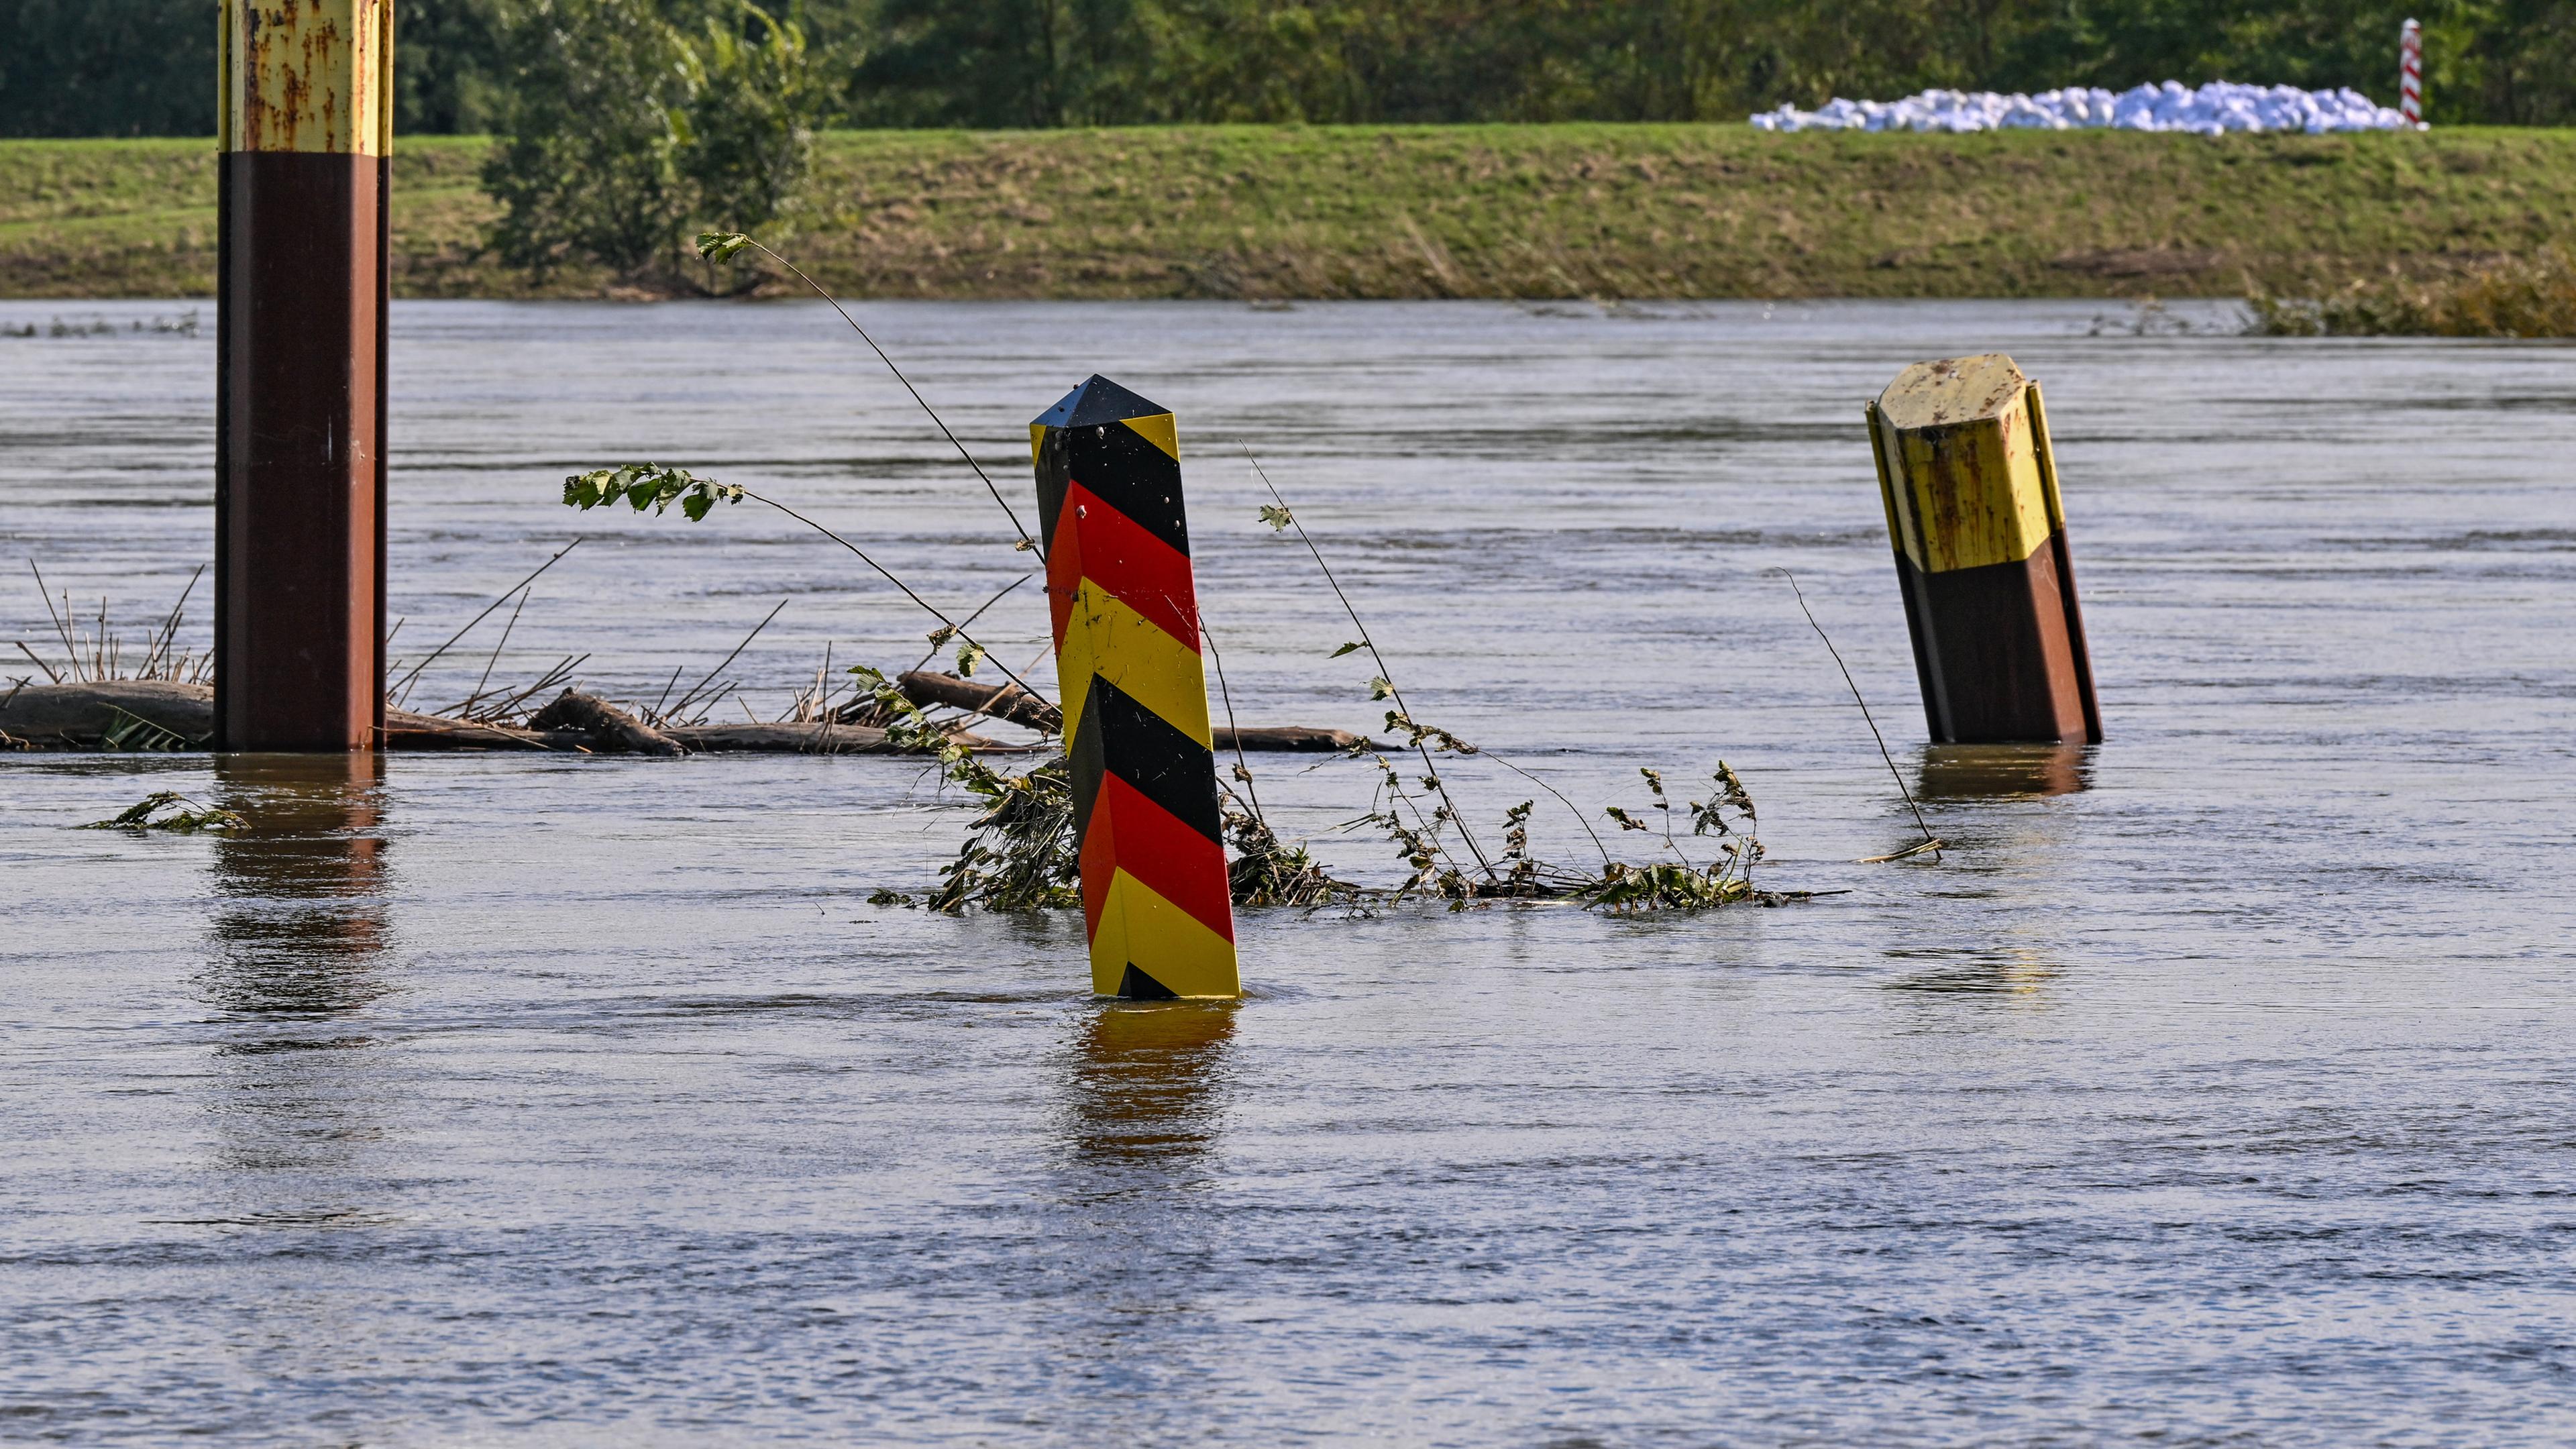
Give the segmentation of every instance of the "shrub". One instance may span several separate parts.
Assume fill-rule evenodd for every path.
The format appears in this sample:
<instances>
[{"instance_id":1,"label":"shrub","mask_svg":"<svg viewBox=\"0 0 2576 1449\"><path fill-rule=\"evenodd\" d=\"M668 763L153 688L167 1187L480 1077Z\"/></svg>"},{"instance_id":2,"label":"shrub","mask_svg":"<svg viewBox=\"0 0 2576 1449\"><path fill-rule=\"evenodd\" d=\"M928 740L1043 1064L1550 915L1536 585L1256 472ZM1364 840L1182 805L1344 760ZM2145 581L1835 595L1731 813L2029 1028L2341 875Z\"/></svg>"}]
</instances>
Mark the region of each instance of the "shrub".
<instances>
[{"instance_id":1,"label":"shrub","mask_svg":"<svg viewBox=\"0 0 2576 1449\"><path fill-rule=\"evenodd\" d=\"M2530 257L2511 258L2434 280L2358 279L2340 291L2318 298L2251 297L2253 332L2294 336L2423 336L2521 338L2576 338L2576 254L2551 246Z\"/></svg>"},{"instance_id":2,"label":"shrub","mask_svg":"<svg viewBox=\"0 0 2576 1449\"><path fill-rule=\"evenodd\" d=\"M654 0L532 0L511 22L508 51L518 58L502 141L484 168L484 185L506 208L487 240L500 259L543 279L568 264L600 265L623 280L667 288L711 291L716 271L683 242L695 229L771 227L791 208L810 168L810 124L817 97L801 29L741 0L721 5L691 34Z\"/></svg>"}]
</instances>

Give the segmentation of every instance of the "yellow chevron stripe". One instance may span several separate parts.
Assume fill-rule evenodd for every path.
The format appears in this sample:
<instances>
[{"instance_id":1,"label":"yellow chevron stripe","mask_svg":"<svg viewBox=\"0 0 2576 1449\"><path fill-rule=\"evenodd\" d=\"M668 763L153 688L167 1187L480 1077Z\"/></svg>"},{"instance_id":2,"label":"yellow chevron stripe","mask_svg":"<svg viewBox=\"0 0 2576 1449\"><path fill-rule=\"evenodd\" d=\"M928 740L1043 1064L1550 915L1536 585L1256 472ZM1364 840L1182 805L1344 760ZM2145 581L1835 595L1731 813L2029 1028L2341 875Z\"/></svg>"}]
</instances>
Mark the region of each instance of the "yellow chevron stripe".
<instances>
[{"instance_id":1,"label":"yellow chevron stripe","mask_svg":"<svg viewBox=\"0 0 2576 1449\"><path fill-rule=\"evenodd\" d=\"M1176 417L1171 413L1126 419L1125 426L1154 445L1177 462L1179 458Z\"/></svg>"},{"instance_id":2,"label":"yellow chevron stripe","mask_svg":"<svg viewBox=\"0 0 2576 1449\"><path fill-rule=\"evenodd\" d=\"M1044 438L1049 428L1042 424L1032 423L1029 427L1033 467L1040 461Z\"/></svg>"},{"instance_id":3,"label":"yellow chevron stripe","mask_svg":"<svg viewBox=\"0 0 2576 1449\"><path fill-rule=\"evenodd\" d=\"M1198 654L1086 578L1080 581L1057 660L1068 751L1078 728L1089 684L1094 675L1106 680L1204 747L1213 747L1203 666Z\"/></svg>"},{"instance_id":4,"label":"yellow chevron stripe","mask_svg":"<svg viewBox=\"0 0 2576 1449\"><path fill-rule=\"evenodd\" d=\"M1116 995L1127 965L1133 964L1180 997L1235 997L1241 993L1235 945L1122 870L1115 872L1089 947L1095 994Z\"/></svg>"}]
</instances>

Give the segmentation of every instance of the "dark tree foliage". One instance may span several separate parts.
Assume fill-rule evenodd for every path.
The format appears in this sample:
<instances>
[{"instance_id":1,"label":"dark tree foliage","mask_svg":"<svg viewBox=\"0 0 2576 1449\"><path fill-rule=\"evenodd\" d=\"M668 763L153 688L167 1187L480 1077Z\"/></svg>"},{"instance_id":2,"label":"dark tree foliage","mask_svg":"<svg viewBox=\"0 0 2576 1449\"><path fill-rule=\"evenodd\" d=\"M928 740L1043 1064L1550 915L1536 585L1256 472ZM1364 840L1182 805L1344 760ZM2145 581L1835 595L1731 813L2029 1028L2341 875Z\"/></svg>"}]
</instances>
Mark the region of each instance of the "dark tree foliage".
<instances>
[{"instance_id":1,"label":"dark tree foliage","mask_svg":"<svg viewBox=\"0 0 2576 1449\"><path fill-rule=\"evenodd\" d=\"M215 0L0 0L0 136L213 136L215 129L215 46L217 32Z\"/></svg>"},{"instance_id":2,"label":"dark tree foliage","mask_svg":"<svg viewBox=\"0 0 2576 1449\"><path fill-rule=\"evenodd\" d=\"M665 285L684 281L682 238L698 229L767 229L789 206L808 169L814 94L802 31L740 0L681 5L655 0L524 0L502 35L513 64L500 119L501 142L483 170L484 187L506 208L488 239L498 257L541 277L566 263L602 265L621 276Z\"/></svg>"},{"instance_id":3,"label":"dark tree foliage","mask_svg":"<svg viewBox=\"0 0 2576 1449\"><path fill-rule=\"evenodd\" d=\"M493 129L503 104L508 70L501 37L508 13L507 0L396 0L396 128L398 134L477 134Z\"/></svg>"},{"instance_id":4,"label":"dark tree foliage","mask_svg":"<svg viewBox=\"0 0 2576 1449\"><path fill-rule=\"evenodd\" d=\"M1834 95L1890 97L1928 86L2020 89L2220 79L2352 87L2393 102L2398 22L2412 14L2427 27L2430 105L2435 121L2576 125L2576 0L1761 0L781 0L780 18L801 27L831 94L822 119L836 124L1034 126L1201 121L1374 122L1587 119L1730 119L1786 101L1812 106ZM214 0L0 0L0 135L208 134L212 130ZM493 129L530 70L502 36L541 0L398 0L399 130L415 133ZM652 8L695 33L701 0L660 0Z\"/></svg>"},{"instance_id":5,"label":"dark tree foliage","mask_svg":"<svg viewBox=\"0 0 2576 1449\"><path fill-rule=\"evenodd\" d=\"M213 135L215 127L218 0L0 0L0 136ZM414 134L472 132L489 128L500 97L499 24L507 0L397 0L397 132Z\"/></svg>"},{"instance_id":6,"label":"dark tree foliage","mask_svg":"<svg viewBox=\"0 0 2576 1449\"><path fill-rule=\"evenodd\" d=\"M2411 13L2427 26L2432 117L2439 122L2576 123L2576 0L1835 0L1156 0L876 0L865 58L852 71L845 113L872 124L1060 125L1179 120L1366 122L1599 119L1727 119L1784 102L1815 105L1835 95L1891 97L1927 87L2021 89L2223 79L2359 89L2393 104L2398 24Z\"/></svg>"}]
</instances>

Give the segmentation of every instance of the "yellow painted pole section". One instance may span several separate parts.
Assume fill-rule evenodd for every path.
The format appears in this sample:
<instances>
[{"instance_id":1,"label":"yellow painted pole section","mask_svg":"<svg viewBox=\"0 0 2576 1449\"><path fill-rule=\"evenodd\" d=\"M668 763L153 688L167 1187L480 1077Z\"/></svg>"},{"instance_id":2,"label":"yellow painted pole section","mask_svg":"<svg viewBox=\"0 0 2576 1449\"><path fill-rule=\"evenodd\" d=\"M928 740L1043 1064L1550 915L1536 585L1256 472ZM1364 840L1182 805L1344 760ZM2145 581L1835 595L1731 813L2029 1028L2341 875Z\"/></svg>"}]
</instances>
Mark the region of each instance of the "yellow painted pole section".
<instances>
[{"instance_id":1,"label":"yellow painted pole section","mask_svg":"<svg viewBox=\"0 0 2576 1449\"><path fill-rule=\"evenodd\" d=\"M1917 566L1930 574L2023 560L2048 541L2055 523L2029 403L2030 383L2008 356L1990 354L1912 365L1878 399L1873 440L1880 452L1882 482L1900 547Z\"/></svg>"},{"instance_id":2,"label":"yellow painted pole section","mask_svg":"<svg viewBox=\"0 0 2576 1449\"><path fill-rule=\"evenodd\" d=\"M393 129L393 0L223 0L219 37L219 147L226 151L390 155Z\"/></svg>"},{"instance_id":3,"label":"yellow painted pole section","mask_svg":"<svg viewBox=\"0 0 2576 1449\"><path fill-rule=\"evenodd\" d=\"M2027 397L2038 466L2047 513L2048 526L2052 532L2062 529L2065 521L2049 428L2040 384L2034 379L2028 383Z\"/></svg>"},{"instance_id":4,"label":"yellow painted pole section","mask_svg":"<svg viewBox=\"0 0 2576 1449\"><path fill-rule=\"evenodd\" d=\"M1918 363L1905 369L1866 410L1873 454L1888 519L1932 739L1938 743L2100 740L2101 732L2064 528L2064 512L2039 389L2005 354L1988 354Z\"/></svg>"}]
</instances>

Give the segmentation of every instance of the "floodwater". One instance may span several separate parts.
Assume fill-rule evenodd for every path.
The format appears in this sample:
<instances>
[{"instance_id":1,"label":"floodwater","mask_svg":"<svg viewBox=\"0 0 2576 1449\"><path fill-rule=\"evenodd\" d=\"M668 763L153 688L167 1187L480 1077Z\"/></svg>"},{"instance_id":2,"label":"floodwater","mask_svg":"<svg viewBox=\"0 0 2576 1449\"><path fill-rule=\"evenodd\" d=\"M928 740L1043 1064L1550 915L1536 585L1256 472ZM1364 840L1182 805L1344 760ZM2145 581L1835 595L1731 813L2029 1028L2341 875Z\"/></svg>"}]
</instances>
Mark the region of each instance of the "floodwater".
<instances>
[{"instance_id":1,"label":"floodwater","mask_svg":"<svg viewBox=\"0 0 2576 1449\"><path fill-rule=\"evenodd\" d=\"M1245 721L1368 726L1367 669L1300 550L1259 523L1249 443L1332 556L1417 710L1598 804L1644 805L1639 765L1698 783L1722 756L1759 799L1770 885L1848 892L1798 906L1635 921L1560 909L1244 915L1242 1004L1114 1009L1087 998L1076 919L940 918L868 901L930 880L965 818L905 760L17 756L1 761L0 1437L52 1442L1183 1445L2557 1444L2576 1437L2575 850L2576 348L2140 335L2093 304L1575 307L889 304L862 311L1029 517L1024 422L1095 369L1179 411L1202 595ZM815 306L397 305L391 604L414 659L572 536L496 658L497 614L416 688L423 707L578 656L585 684L633 697L692 682L783 598L734 671L763 715L831 658L910 666L928 623L843 552L750 505L704 521L573 515L554 501L566 471L636 458L680 463L802 503L947 606L971 605L1026 570L999 510L839 322ZM2080 753L1927 750L1859 405L1908 361L2003 348L2048 384L2109 742ZM185 306L9 303L0 344L0 548L138 635L209 550L211 340L130 327ZM1361 763L1256 758L1272 815L1352 874L1395 878L1385 844L1331 833L1370 799ZM1936 863L1854 864L1907 842L1906 807L1778 568L1795 569L1949 851ZM74 832L159 787L242 808L255 828L229 840ZM1024 587L978 627L1013 666L1043 652L1043 600ZM1449 771L1487 830L1531 789L1476 762ZM0 643L49 633L31 582L0 583ZM1553 803L1535 818L1549 854L1590 848ZM52 317L106 319L116 335L45 336Z\"/></svg>"}]
</instances>

